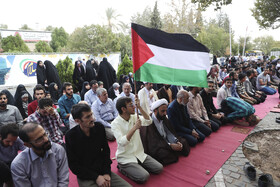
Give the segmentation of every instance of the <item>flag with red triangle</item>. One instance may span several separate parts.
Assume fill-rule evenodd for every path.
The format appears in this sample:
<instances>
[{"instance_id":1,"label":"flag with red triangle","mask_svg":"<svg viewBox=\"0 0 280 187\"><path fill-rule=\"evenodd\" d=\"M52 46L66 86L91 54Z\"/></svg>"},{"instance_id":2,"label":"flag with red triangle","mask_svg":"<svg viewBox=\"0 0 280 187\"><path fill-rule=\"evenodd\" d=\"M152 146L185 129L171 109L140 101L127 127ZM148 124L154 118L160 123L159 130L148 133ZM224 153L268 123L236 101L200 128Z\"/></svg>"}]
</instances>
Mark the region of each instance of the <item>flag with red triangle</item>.
<instances>
[{"instance_id":1,"label":"flag with red triangle","mask_svg":"<svg viewBox=\"0 0 280 187\"><path fill-rule=\"evenodd\" d=\"M131 27L132 37L133 68L135 80L139 81L164 84L168 84L185 86L204 87L208 87L207 82L207 72L209 71L210 67L209 49L205 46L197 41L191 36L187 34L173 34L164 32L160 30L148 28L137 24L132 23Z\"/></svg>"}]
</instances>

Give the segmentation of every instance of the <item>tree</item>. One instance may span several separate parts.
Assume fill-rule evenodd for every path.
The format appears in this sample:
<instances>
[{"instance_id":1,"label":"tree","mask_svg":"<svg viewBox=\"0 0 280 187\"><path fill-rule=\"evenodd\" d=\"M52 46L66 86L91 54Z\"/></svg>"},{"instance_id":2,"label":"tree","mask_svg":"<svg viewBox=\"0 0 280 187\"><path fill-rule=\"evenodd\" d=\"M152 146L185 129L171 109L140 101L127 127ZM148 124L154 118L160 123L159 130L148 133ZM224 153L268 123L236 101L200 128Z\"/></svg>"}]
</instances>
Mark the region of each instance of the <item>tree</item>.
<instances>
[{"instance_id":1,"label":"tree","mask_svg":"<svg viewBox=\"0 0 280 187\"><path fill-rule=\"evenodd\" d=\"M126 35L121 33L122 34L118 34L117 37L119 38L120 44L121 59L122 59L126 56L124 55L128 55L130 58L132 55L132 48L131 37L130 35Z\"/></svg>"},{"instance_id":2,"label":"tree","mask_svg":"<svg viewBox=\"0 0 280 187\"><path fill-rule=\"evenodd\" d=\"M46 27L45 30L46 31L52 31L56 28L50 25Z\"/></svg>"},{"instance_id":3,"label":"tree","mask_svg":"<svg viewBox=\"0 0 280 187\"><path fill-rule=\"evenodd\" d=\"M116 34L113 33L109 28L105 26L95 25L91 25L89 26L85 26L82 28L77 28L70 36L68 44L68 47L70 51L76 51L89 53L94 54L96 55L101 53L101 54L120 51L120 43L119 39Z\"/></svg>"},{"instance_id":4,"label":"tree","mask_svg":"<svg viewBox=\"0 0 280 187\"><path fill-rule=\"evenodd\" d=\"M50 43L50 45L52 48L54 52L58 52L59 51L64 47L68 44L67 43L69 36L67 32L65 31L63 27L59 27L61 28L55 28L51 35L52 39Z\"/></svg>"},{"instance_id":5,"label":"tree","mask_svg":"<svg viewBox=\"0 0 280 187\"><path fill-rule=\"evenodd\" d=\"M171 3L171 11L164 15L163 24L163 30L170 33L184 33L192 35L194 37L196 37L197 33L196 34L195 18L196 13L189 3L188 4L186 0L172 0Z\"/></svg>"},{"instance_id":6,"label":"tree","mask_svg":"<svg viewBox=\"0 0 280 187\"><path fill-rule=\"evenodd\" d=\"M215 6L215 10L217 10L221 8L221 6L227 5L232 3L232 0L191 0L192 3L195 3L199 5L202 9L203 10L204 10L210 6L210 5L215 4L216 8Z\"/></svg>"},{"instance_id":7,"label":"tree","mask_svg":"<svg viewBox=\"0 0 280 187\"><path fill-rule=\"evenodd\" d=\"M252 50L253 49L253 45L251 41L251 37L247 36L246 39L245 52L249 50ZM239 41L240 45L240 50L242 53L244 45L244 41L245 37L239 37L238 43Z\"/></svg>"},{"instance_id":8,"label":"tree","mask_svg":"<svg viewBox=\"0 0 280 187\"><path fill-rule=\"evenodd\" d=\"M106 10L106 14L108 25L108 26L112 32L114 30L112 29L117 29L117 27L115 23L114 23L120 15L116 13L118 12L114 9L112 8L107 8Z\"/></svg>"},{"instance_id":9,"label":"tree","mask_svg":"<svg viewBox=\"0 0 280 187\"><path fill-rule=\"evenodd\" d=\"M275 42L272 36L262 36L264 37L259 37L254 39L254 43L255 45L254 49L259 49L264 52L264 53L268 55L271 51L273 47Z\"/></svg>"},{"instance_id":10,"label":"tree","mask_svg":"<svg viewBox=\"0 0 280 187\"><path fill-rule=\"evenodd\" d=\"M223 56L227 54L227 50L226 52L227 47L229 47L229 33L227 33L224 29L217 26L217 24L209 23L208 25L204 27L198 35L197 40L209 48L210 52L218 56Z\"/></svg>"},{"instance_id":11,"label":"tree","mask_svg":"<svg viewBox=\"0 0 280 187\"><path fill-rule=\"evenodd\" d=\"M222 13L222 12L218 14L217 17L217 22L218 26L222 28L227 32L229 32L229 27L230 21L228 15L226 13Z\"/></svg>"},{"instance_id":12,"label":"tree","mask_svg":"<svg viewBox=\"0 0 280 187\"><path fill-rule=\"evenodd\" d=\"M118 67L117 77L119 80L120 75L128 75L129 72L133 72L133 64L132 62L126 54L122 61L120 65Z\"/></svg>"},{"instance_id":13,"label":"tree","mask_svg":"<svg viewBox=\"0 0 280 187\"><path fill-rule=\"evenodd\" d=\"M74 86L72 77L74 69L74 64L73 66L72 61L67 55L66 59L62 60L59 60L59 61L56 66L59 76L60 79L62 83L65 82L71 82Z\"/></svg>"},{"instance_id":14,"label":"tree","mask_svg":"<svg viewBox=\"0 0 280 187\"><path fill-rule=\"evenodd\" d=\"M198 7L195 17L195 33L199 33L201 30L203 26L203 21L201 8L199 7Z\"/></svg>"},{"instance_id":15,"label":"tree","mask_svg":"<svg viewBox=\"0 0 280 187\"><path fill-rule=\"evenodd\" d=\"M147 6L144 10L142 14L138 12L134 15L131 18L131 22L134 23L142 25L148 27L150 26L151 17L152 13L151 8Z\"/></svg>"},{"instance_id":16,"label":"tree","mask_svg":"<svg viewBox=\"0 0 280 187\"><path fill-rule=\"evenodd\" d=\"M29 28L27 24L24 24L24 26L23 24L21 28L18 29L25 30L31 30L33 29Z\"/></svg>"},{"instance_id":17,"label":"tree","mask_svg":"<svg viewBox=\"0 0 280 187\"><path fill-rule=\"evenodd\" d=\"M39 41L39 42L35 44L35 51L38 52L42 52L40 53L47 52L53 52L52 48L51 48L47 42L43 41Z\"/></svg>"},{"instance_id":18,"label":"tree","mask_svg":"<svg viewBox=\"0 0 280 187\"><path fill-rule=\"evenodd\" d=\"M157 7L157 2L156 0L155 5L153 11L151 15L150 26L151 28L160 29L162 28L162 24L160 16L160 13Z\"/></svg>"},{"instance_id":19,"label":"tree","mask_svg":"<svg viewBox=\"0 0 280 187\"><path fill-rule=\"evenodd\" d=\"M0 29L8 29L8 25L4 24L0 24Z\"/></svg>"},{"instance_id":20,"label":"tree","mask_svg":"<svg viewBox=\"0 0 280 187\"><path fill-rule=\"evenodd\" d=\"M2 48L4 52L30 52L29 48L28 47L24 42L18 33L16 36L9 36L2 39Z\"/></svg>"},{"instance_id":21,"label":"tree","mask_svg":"<svg viewBox=\"0 0 280 187\"><path fill-rule=\"evenodd\" d=\"M255 8L251 9L252 12L259 25L263 28L271 28L275 29L280 27L280 8L279 10L280 5L280 1L278 0L256 0L255 3Z\"/></svg>"}]
</instances>

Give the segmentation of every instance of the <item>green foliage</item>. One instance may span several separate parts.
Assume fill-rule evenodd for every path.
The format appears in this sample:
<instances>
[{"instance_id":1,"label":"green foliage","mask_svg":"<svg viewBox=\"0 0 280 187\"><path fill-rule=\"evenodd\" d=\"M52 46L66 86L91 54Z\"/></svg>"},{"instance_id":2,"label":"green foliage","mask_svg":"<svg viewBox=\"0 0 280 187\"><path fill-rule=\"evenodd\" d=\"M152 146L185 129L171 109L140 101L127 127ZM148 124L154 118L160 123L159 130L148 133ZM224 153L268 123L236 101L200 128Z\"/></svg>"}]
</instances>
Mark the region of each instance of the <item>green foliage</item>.
<instances>
[{"instance_id":1,"label":"green foliage","mask_svg":"<svg viewBox=\"0 0 280 187\"><path fill-rule=\"evenodd\" d=\"M55 28L52 26L50 25L46 27L45 30L46 31L53 31Z\"/></svg>"},{"instance_id":2,"label":"green foliage","mask_svg":"<svg viewBox=\"0 0 280 187\"><path fill-rule=\"evenodd\" d=\"M28 47L24 42L18 33L16 36L9 36L2 39L2 48L4 52L30 52L29 48Z\"/></svg>"},{"instance_id":3,"label":"green foliage","mask_svg":"<svg viewBox=\"0 0 280 187\"><path fill-rule=\"evenodd\" d=\"M50 45L52 48L54 52L59 52L59 50L67 45L67 43L69 36L67 32L65 31L63 27L59 27L61 28L55 28L51 35L52 39L50 43Z\"/></svg>"},{"instance_id":4,"label":"green foliage","mask_svg":"<svg viewBox=\"0 0 280 187\"><path fill-rule=\"evenodd\" d=\"M0 24L0 29L8 29L8 25L6 24Z\"/></svg>"},{"instance_id":5,"label":"green foliage","mask_svg":"<svg viewBox=\"0 0 280 187\"><path fill-rule=\"evenodd\" d=\"M229 32L229 25L230 23L228 15L226 13L222 13L222 12L217 15L217 20L216 22L218 26L222 28L227 32Z\"/></svg>"},{"instance_id":6,"label":"green foliage","mask_svg":"<svg viewBox=\"0 0 280 187\"><path fill-rule=\"evenodd\" d=\"M157 2L156 0L155 5L151 16L150 25L151 28L160 29L162 28L162 24L160 16L160 13L157 6Z\"/></svg>"},{"instance_id":7,"label":"green foliage","mask_svg":"<svg viewBox=\"0 0 280 187\"><path fill-rule=\"evenodd\" d=\"M62 83L65 82L71 82L74 86L72 77L74 69L74 64L73 66L72 61L67 55L66 59L62 60L59 60L59 61L56 66L60 79Z\"/></svg>"},{"instance_id":8,"label":"green foliage","mask_svg":"<svg viewBox=\"0 0 280 187\"><path fill-rule=\"evenodd\" d=\"M126 35L121 33L122 34L118 34L119 42L120 40L120 45L121 59L122 59L126 56L124 55L128 55L130 58L132 55L132 46L131 37L130 35Z\"/></svg>"},{"instance_id":9,"label":"green foliage","mask_svg":"<svg viewBox=\"0 0 280 187\"><path fill-rule=\"evenodd\" d=\"M270 59L271 61L277 58L275 57L277 56L271 56Z\"/></svg>"},{"instance_id":10,"label":"green foliage","mask_svg":"<svg viewBox=\"0 0 280 187\"><path fill-rule=\"evenodd\" d=\"M251 10L253 14L259 25L263 28L271 28L275 29L280 27L280 13L279 9L280 5L280 1L278 0L256 0L254 4L256 6Z\"/></svg>"},{"instance_id":11,"label":"green foliage","mask_svg":"<svg viewBox=\"0 0 280 187\"><path fill-rule=\"evenodd\" d=\"M115 23L116 22L118 17L120 16L115 9L111 8L107 8L105 12L106 12L107 21L109 29L112 31L113 29L117 29L117 27Z\"/></svg>"},{"instance_id":12,"label":"green foliage","mask_svg":"<svg viewBox=\"0 0 280 187\"><path fill-rule=\"evenodd\" d=\"M273 47L275 42L272 36L262 36L264 37L259 37L255 39L254 40L254 45L255 43L254 49L259 49L265 53L265 54L269 54Z\"/></svg>"},{"instance_id":13,"label":"green foliage","mask_svg":"<svg viewBox=\"0 0 280 187\"><path fill-rule=\"evenodd\" d=\"M247 36L246 39L245 52L249 50L252 50L253 49L253 45L251 41L251 37ZM239 41L240 45L240 49L242 50L240 50L242 53L244 45L244 41L245 37L239 37L238 43Z\"/></svg>"},{"instance_id":14,"label":"green foliage","mask_svg":"<svg viewBox=\"0 0 280 187\"><path fill-rule=\"evenodd\" d=\"M119 39L116 34L113 33L109 28L105 26L95 25L91 25L89 26L85 26L82 28L76 28L76 30L70 35L69 40L68 47L70 51L76 51L90 53L95 55L100 54L114 52L120 51L120 43Z\"/></svg>"},{"instance_id":15,"label":"green foliage","mask_svg":"<svg viewBox=\"0 0 280 187\"><path fill-rule=\"evenodd\" d=\"M170 33L184 33L192 35L194 37L196 37L198 32L200 31L203 25L203 22L200 8L196 9L194 9L192 5L185 0L172 0L170 6L171 7L171 11L165 14L163 20L163 30Z\"/></svg>"},{"instance_id":16,"label":"green foliage","mask_svg":"<svg viewBox=\"0 0 280 187\"><path fill-rule=\"evenodd\" d=\"M271 51L280 51L280 48L272 48Z\"/></svg>"},{"instance_id":17,"label":"green foliage","mask_svg":"<svg viewBox=\"0 0 280 187\"><path fill-rule=\"evenodd\" d=\"M120 65L118 67L117 77L119 80L120 75L128 75L129 72L133 72L133 64L132 62L126 54L122 61Z\"/></svg>"},{"instance_id":18,"label":"green foliage","mask_svg":"<svg viewBox=\"0 0 280 187\"><path fill-rule=\"evenodd\" d=\"M29 28L27 24L24 24L24 26L23 24L21 28L18 29L25 30L31 30L33 29Z\"/></svg>"},{"instance_id":19,"label":"green foliage","mask_svg":"<svg viewBox=\"0 0 280 187\"><path fill-rule=\"evenodd\" d=\"M150 25L151 18L152 12L150 7L146 7L141 15L141 13L139 13L139 12L132 16L131 21L133 23L139 24L144 26L149 27Z\"/></svg>"},{"instance_id":20,"label":"green foliage","mask_svg":"<svg viewBox=\"0 0 280 187\"><path fill-rule=\"evenodd\" d=\"M47 42L43 41L39 41L39 42L35 44L35 51L38 52L42 52L40 53L45 52L53 52L52 48L51 48Z\"/></svg>"},{"instance_id":21,"label":"green foliage","mask_svg":"<svg viewBox=\"0 0 280 187\"><path fill-rule=\"evenodd\" d=\"M210 5L214 4L215 6L215 10L217 10L221 8L221 6L227 5L232 3L232 0L191 0L192 3L196 3L197 4L204 10L210 6Z\"/></svg>"},{"instance_id":22,"label":"green foliage","mask_svg":"<svg viewBox=\"0 0 280 187\"><path fill-rule=\"evenodd\" d=\"M224 29L217 26L217 24L210 23L210 24L204 27L198 35L197 40L209 48L210 52L210 53L215 54L218 56L222 56L226 55L226 50L228 46L229 48L229 33L227 33Z\"/></svg>"}]
</instances>

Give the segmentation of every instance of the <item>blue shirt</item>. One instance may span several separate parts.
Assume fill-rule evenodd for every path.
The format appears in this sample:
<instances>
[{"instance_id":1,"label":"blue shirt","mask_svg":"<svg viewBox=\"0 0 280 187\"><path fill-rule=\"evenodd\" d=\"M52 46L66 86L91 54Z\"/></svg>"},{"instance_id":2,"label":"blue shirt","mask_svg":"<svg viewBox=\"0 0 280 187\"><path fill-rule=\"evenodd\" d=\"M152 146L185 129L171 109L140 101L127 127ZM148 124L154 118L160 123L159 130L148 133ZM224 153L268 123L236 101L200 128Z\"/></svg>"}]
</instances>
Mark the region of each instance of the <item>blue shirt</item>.
<instances>
[{"instance_id":1,"label":"blue shirt","mask_svg":"<svg viewBox=\"0 0 280 187\"><path fill-rule=\"evenodd\" d=\"M90 90L85 93L84 99L88 104L90 107L94 102L94 101L98 99L98 97L96 93L95 94L91 88Z\"/></svg>"},{"instance_id":2,"label":"blue shirt","mask_svg":"<svg viewBox=\"0 0 280 187\"><path fill-rule=\"evenodd\" d=\"M232 97L240 98L237 92L236 87L236 81L233 81L233 83L231 88L232 94L231 92Z\"/></svg>"},{"instance_id":3,"label":"blue shirt","mask_svg":"<svg viewBox=\"0 0 280 187\"><path fill-rule=\"evenodd\" d=\"M73 94L73 97L69 99L66 95L66 94L62 96L61 96L59 100L58 101L60 112L63 122L67 124L69 123L69 118L65 118L67 114L70 114L71 113L71 109L73 105L77 104L81 101L81 97L79 95L75 94Z\"/></svg>"},{"instance_id":4,"label":"blue shirt","mask_svg":"<svg viewBox=\"0 0 280 187\"><path fill-rule=\"evenodd\" d=\"M92 110L96 118L96 121L101 123L105 126L103 127L111 127L111 124L107 121L111 121L113 120L117 117L118 113L116 110L115 106L113 101L109 98L108 99L105 104L101 102L99 98L92 104Z\"/></svg>"},{"instance_id":5,"label":"blue shirt","mask_svg":"<svg viewBox=\"0 0 280 187\"><path fill-rule=\"evenodd\" d=\"M14 145L6 147L4 146L0 143L0 160L8 164L10 164L17 155L19 150L23 151L26 148L23 143L21 139L17 138L17 140L12 144Z\"/></svg>"},{"instance_id":6,"label":"blue shirt","mask_svg":"<svg viewBox=\"0 0 280 187\"><path fill-rule=\"evenodd\" d=\"M68 187L69 179L69 171L66 153L63 147L58 144L52 142L52 146L50 150L48 150L43 158L38 156L30 147L26 149L17 156L14 160L11 165L11 170L14 183L15 187L32 187L30 186L39 187Z\"/></svg>"}]
</instances>

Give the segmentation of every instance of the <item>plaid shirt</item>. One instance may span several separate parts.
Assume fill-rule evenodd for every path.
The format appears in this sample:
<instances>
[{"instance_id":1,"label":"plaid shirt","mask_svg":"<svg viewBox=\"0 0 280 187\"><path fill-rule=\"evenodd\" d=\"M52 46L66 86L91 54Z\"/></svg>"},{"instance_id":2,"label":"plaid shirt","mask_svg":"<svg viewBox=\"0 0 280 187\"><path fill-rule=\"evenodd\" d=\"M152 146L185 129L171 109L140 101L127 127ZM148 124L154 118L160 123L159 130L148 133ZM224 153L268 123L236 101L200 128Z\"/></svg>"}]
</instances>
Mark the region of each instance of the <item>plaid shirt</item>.
<instances>
[{"instance_id":1,"label":"plaid shirt","mask_svg":"<svg viewBox=\"0 0 280 187\"><path fill-rule=\"evenodd\" d=\"M51 116L51 115L46 116L42 116L38 111L36 111L27 118L27 122L36 122L40 124L48 133L51 140L53 142L60 144L64 143L63 140L63 136L59 129L59 128L62 123L58 113L54 110L55 111L55 115Z\"/></svg>"},{"instance_id":2,"label":"plaid shirt","mask_svg":"<svg viewBox=\"0 0 280 187\"><path fill-rule=\"evenodd\" d=\"M234 120L240 118L249 116L255 113L255 110L253 106L246 102L241 99L233 97L228 97L227 99L226 97L227 102L227 106L231 108L234 112L230 113L227 117Z\"/></svg>"}]
</instances>

